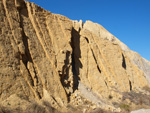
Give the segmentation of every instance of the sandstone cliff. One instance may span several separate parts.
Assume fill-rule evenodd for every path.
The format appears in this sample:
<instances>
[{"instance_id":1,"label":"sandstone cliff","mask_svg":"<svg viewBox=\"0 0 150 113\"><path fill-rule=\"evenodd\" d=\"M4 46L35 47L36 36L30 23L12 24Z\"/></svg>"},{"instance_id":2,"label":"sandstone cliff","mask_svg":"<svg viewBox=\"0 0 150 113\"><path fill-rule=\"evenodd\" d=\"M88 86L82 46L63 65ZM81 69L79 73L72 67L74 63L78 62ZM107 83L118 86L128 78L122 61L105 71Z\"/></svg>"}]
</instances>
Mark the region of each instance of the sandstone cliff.
<instances>
[{"instance_id":1,"label":"sandstone cliff","mask_svg":"<svg viewBox=\"0 0 150 113\"><path fill-rule=\"evenodd\" d=\"M143 87L148 87L150 82L150 62L141 57L138 53L132 51L125 45L100 25L89 21L84 22L73 21L63 16L49 12L38 6L33 3L25 2L22 0L0 0L0 79L1 77L0 86L0 104L9 109L16 109L20 108L19 111L23 112L29 109L29 112L33 112L31 108L38 106L37 111L42 109L41 113L49 112L56 108L58 111L67 112L74 110L78 111L87 112L98 107L102 109L120 112L121 110L119 105L115 107L114 103L120 103L124 100L128 100L128 104L134 104L129 97L131 92L148 96L149 92ZM150 104L143 101L145 105L149 106ZM51 105L53 109L49 109Z\"/></svg>"}]
</instances>

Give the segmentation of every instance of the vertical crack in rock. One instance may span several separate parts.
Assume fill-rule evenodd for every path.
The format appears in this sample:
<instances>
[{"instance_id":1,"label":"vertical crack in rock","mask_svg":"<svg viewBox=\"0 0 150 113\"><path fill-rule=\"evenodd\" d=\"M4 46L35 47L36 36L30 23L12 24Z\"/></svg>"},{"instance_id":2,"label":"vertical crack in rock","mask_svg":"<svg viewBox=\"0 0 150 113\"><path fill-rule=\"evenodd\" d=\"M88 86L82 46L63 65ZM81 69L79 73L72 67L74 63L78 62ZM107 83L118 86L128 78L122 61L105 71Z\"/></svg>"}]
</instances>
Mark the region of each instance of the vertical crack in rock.
<instances>
[{"instance_id":1,"label":"vertical crack in rock","mask_svg":"<svg viewBox=\"0 0 150 113\"><path fill-rule=\"evenodd\" d=\"M106 86L108 87L108 85L106 81L104 81Z\"/></svg>"},{"instance_id":2,"label":"vertical crack in rock","mask_svg":"<svg viewBox=\"0 0 150 113\"><path fill-rule=\"evenodd\" d=\"M129 81L130 91L132 91L132 84L130 80Z\"/></svg>"},{"instance_id":3,"label":"vertical crack in rock","mask_svg":"<svg viewBox=\"0 0 150 113\"><path fill-rule=\"evenodd\" d=\"M80 61L81 56L80 43L80 36L79 32L78 32L73 28L72 27L72 31L71 35L72 35L71 39L71 43L70 44L72 48L72 65L73 79L73 91L77 90L78 88L80 77L79 78L80 72L80 68L82 68L83 67L81 62Z\"/></svg>"},{"instance_id":4,"label":"vertical crack in rock","mask_svg":"<svg viewBox=\"0 0 150 113\"><path fill-rule=\"evenodd\" d=\"M28 44L28 38L25 33L24 31L23 22L23 17L21 16L29 17L28 14L28 12L25 4L24 1L20 1L20 5L19 6L19 1L16 0L16 4L18 4L17 7L17 9L19 13L20 23L20 27L22 30L22 39L25 49L25 54L19 53L21 54L22 60L29 74L28 78L30 82L30 84L32 87L36 87L36 86L38 83L39 82L38 79L36 71L33 65L30 65L33 69L34 77L32 76L28 66L29 61L31 64L33 64L33 60L31 56ZM40 92L36 91L34 92L36 92L36 96L40 99L42 98Z\"/></svg>"},{"instance_id":5,"label":"vertical crack in rock","mask_svg":"<svg viewBox=\"0 0 150 113\"><path fill-rule=\"evenodd\" d=\"M125 58L122 52L122 66L125 70L126 68L126 63Z\"/></svg>"},{"instance_id":6,"label":"vertical crack in rock","mask_svg":"<svg viewBox=\"0 0 150 113\"><path fill-rule=\"evenodd\" d=\"M22 55L22 59L26 67L27 67L27 64L29 60L30 62L32 62L32 58L31 58L30 52L29 52L29 48L28 48L28 37L26 35L24 31L24 27L23 27L23 18L22 18L22 15L24 15L24 16L28 17L28 13L27 10L26 10L23 12L23 10L19 8L17 8L19 12L19 16L20 16L20 27L22 29L22 40L23 40L23 43L25 47L25 54L21 54ZM25 13L23 14L23 13Z\"/></svg>"},{"instance_id":7,"label":"vertical crack in rock","mask_svg":"<svg viewBox=\"0 0 150 113\"><path fill-rule=\"evenodd\" d=\"M89 42L89 41L87 37L85 37L85 38L87 42L88 44Z\"/></svg>"},{"instance_id":8,"label":"vertical crack in rock","mask_svg":"<svg viewBox=\"0 0 150 113\"><path fill-rule=\"evenodd\" d=\"M101 73L101 70L98 65L96 58L92 49L91 50L92 54L94 59L97 66L98 71Z\"/></svg>"},{"instance_id":9,"label":"vertical crack in rock","mask_svg":"<svg viewBox=\"0 0 150 113\"><path fill-rule=\"evenodd\" d=\"M68 102L70 101L70 97L73 92L78 89L78 88L80 77L79 78L80 73L79 69L82 68L82 64L79 59L80 58L81 58L80 42L80 36L78 31L77 31L73 28L72 27L71 36L71 40L70 45L72 48L72 54L70 51L66 51L64 52L66 55L66 59L65 57L63 68L62 66L62 71L59 72L59 76L60 76L61 83L65 90L68 98ZM73 74L73 80L69 80L69 78L71 74ZM71 56L71 61L69 61L69 60ZM73 70L70 71L70 69L71 69ZM69 72L73 72L71 73ZM71 91L72 90L74 91Z\"/></svg>"},{"instance_id":10,"label":"vertical crack in rock","mask_svg":"<svg viewBox=\"0 0 150 113\"><path fill-rule=\"evenodd\" d=\"M70 66L71 66L69 60L70 55L71 55L70 51L66 51L66 57L64 61L64 66L62 68L62 73L61 74L59 73L60 78L61 82L61 83L65 89L66 93L68 97L68 101L71 99L69 98L71 93L72 92L67 90L71 87L71 81L69 79L70 75L69 77L70 72L69 74Z\"/></svg>"}]
</instances>

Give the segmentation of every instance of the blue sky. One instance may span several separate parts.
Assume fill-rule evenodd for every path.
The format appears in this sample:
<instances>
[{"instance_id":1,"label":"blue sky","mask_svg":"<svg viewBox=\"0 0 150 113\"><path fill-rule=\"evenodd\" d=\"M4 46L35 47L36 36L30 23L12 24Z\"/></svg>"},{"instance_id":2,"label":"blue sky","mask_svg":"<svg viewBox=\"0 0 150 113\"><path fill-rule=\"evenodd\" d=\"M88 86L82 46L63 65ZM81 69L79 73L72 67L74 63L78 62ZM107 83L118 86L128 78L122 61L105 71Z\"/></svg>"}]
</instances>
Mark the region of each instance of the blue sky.
<instances>
[{"instance_id":1,"label":"blue sky","mask_svg":"<svg viewBox=\"0 0 150 113\"><path fill-rule=\"evenodd\" d=\"M73 20L78 20L82 19L85 23L86 20L90 20L97 23L101 24L104 27L111 33L124 43L132 50L136 51L137 52L143 57L150 61L150 0L27 0L37 4L45 9L54 13L60 14L65 16Z\"/></svg>"}]
</instances>

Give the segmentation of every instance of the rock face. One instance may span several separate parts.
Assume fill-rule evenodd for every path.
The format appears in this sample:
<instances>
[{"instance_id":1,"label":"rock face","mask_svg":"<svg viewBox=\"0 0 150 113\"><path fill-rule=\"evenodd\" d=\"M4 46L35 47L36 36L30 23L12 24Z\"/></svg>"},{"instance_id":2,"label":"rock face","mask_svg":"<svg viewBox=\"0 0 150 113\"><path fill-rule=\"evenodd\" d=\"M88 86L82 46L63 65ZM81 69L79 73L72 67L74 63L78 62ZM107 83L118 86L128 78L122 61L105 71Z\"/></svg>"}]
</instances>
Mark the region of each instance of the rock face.
<instances>
[{"instance_id":1,"label":"rock face","mask_svg":"<svg viewBox=\"0 0 150 113\"><path fill-rule=\"evenodd\" d=\"M1 77L0 86L0 103L5 107L13 109L20 107L20 112L24 112L28 109L32 112L34 112L28 108L31 107L38 106L42 113L50 112L48 105L58 110L66 112L73 109L67 106L74 106L78 111L78 106L83 106L80 110L85 112L92 109L99 107L106 110L116 111L120 111L120 108L114 106L114 102L118 103L122 102L124 92L131 92L133 91L137 93L141 92L147 95L150 93L142 89L149 86L150 80L150 62L141 57L140 55L132 51L104 28L98 24L88 21L85 23L71 20L66 17L57 14L53 14L32 3L21 0L0 0L0 79Z\"/></svg>"},{"instance_id":2,"label":"rock face","mask_svg":"<svg viewBox=\"0 0 150 113\"><path fill-rule=\"evenodd\" d=\"M150 111L150 109L141 109L139 110L130 112L133 113L149 113Z\"/></svg>"}]
</instances>

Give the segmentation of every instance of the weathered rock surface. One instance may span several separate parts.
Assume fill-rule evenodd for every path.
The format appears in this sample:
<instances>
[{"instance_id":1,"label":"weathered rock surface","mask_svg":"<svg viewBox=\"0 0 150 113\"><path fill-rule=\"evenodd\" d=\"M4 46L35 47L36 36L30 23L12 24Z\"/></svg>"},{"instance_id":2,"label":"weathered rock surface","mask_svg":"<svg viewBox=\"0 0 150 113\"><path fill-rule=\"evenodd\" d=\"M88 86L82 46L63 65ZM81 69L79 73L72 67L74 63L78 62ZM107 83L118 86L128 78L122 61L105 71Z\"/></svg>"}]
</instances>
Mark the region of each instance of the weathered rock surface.
<instances>
[{"instance_id":1,"label":"weathered rock surface","mask_svg":"<svg viewBox=\"0 0 150 113\"><path fill-rule=\"evenodd\" d=\"M133 113L150 113L150 109L141 109L139 110L130 112Z\"/></svg>"},{"instance_id":2,"label":"weathered rock surface","mask_svg":"<svg viewBox=\"0 0 150 113\"><path fill-rule=\"evenodd\" d=\"M121 103L125 92L134 92L149 95L149 92L143 89L144 87L148 87L150 82L150 62L141 57L140 55L132 51L125 45L100 25L89 21L84 22L73 21L63 16L57 14L53 14L32 3L21 0L0 0L0 79L1 77L0 86L0 104L9 109L19 109L20 113L29 109L29 112L33 112L32 108L37 110L41 110L41 113L50 112L54 110L53 108L63 112L70 112L74 110L78 112L88 112L91 110L99 107L103 109L120 112L119 106L116 106L112 103ZM53 107L51 110L49 106Z\"/></svg>"}]
</instances>

